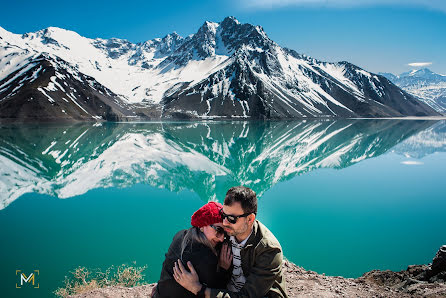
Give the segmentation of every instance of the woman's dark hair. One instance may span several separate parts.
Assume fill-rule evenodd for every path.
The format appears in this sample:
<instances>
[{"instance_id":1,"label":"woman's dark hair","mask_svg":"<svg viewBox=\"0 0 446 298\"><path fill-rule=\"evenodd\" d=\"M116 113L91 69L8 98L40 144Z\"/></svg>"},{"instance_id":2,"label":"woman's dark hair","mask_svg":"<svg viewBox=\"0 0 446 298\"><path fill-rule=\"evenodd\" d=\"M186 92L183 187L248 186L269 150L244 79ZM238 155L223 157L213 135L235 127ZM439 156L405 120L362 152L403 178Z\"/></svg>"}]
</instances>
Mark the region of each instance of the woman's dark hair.
<instances>
[{"instance_id":1,"label":"woman's dark hair","mask_svg":"<svg viewBox=\"0 0 446 298\"><path fill-rule=\"evenodd\" d=\"M192 227L187 230L187 231L182 241L181 246L180 258L183 262L183 254L186 249L192 250L192 244L193 242L197 242L202 244L206 246L216 255L217 255L216 249L215 249L202 231L197 227Z\"/></svg>"},{"instance_id":2,"label":"woman's dark hair","mask_svg":"<svg viewBox=\"0 0 446 298\"><path fill-rule=\"evenodd\" d=\"M231 188L227 191L226 196L224 201L224 205L230 206L235 202L239 202L242 208L245 213L252 213L257 214L257 200L256 193L251 189L247 187L243 186L237 186Z\"/></svg>"}]
</instances>

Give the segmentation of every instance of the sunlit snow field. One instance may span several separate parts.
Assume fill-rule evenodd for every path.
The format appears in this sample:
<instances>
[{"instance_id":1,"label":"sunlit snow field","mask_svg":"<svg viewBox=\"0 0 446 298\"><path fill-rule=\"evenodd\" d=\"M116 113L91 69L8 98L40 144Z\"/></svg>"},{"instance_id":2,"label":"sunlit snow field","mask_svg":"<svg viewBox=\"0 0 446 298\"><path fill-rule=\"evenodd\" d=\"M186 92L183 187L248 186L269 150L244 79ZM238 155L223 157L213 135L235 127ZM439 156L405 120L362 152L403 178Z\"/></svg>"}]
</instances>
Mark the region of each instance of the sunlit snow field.
<instances>
[{"instance_id":1,"label":"sunlit snow field","mask_svg":"<svg viewBox=\"0 0 446 298\"><path fill-rule=\"evenodd\" d=\"M259 196L259 219L270 228L282 244L284 255L293 262L305 268L330 275L356 277L372 269L402 270L411 264L429 263L441 244L446 244L444 178L446 174L446 121L373 120L334 121L226 122L149 123L54 125L0 125L0 239L1 243L0 266L0 290L3 297L46 297L62 284L65 275L78 266L104 269L110 266L135 261L137 266L147 265L146 282L154 282L158 279L164 255L175 232L190 225L190 215L208 200L222 201L228 187L241 184L253 188ZM39 271L39 289L28 288L16 289L16 269L25 272Z\"/></svg>"}]
</instances>

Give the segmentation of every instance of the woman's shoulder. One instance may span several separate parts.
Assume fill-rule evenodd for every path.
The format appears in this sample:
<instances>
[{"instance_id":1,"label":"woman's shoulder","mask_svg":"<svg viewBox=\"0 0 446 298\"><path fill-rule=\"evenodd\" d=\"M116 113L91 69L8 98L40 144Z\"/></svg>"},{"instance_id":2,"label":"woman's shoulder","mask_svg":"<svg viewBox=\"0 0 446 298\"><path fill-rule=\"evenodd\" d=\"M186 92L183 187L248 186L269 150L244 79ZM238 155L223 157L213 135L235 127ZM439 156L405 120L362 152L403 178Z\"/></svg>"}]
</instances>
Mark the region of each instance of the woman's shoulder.
<instances>
[{"instance_id":1,"label":"woman's shoulder","mask_svg":"<svg viewBox=\"0 0 446 298\"><path fill-rule=\"evenodd\" d=\"M203 264L208 264L212 266L218 263L218 259L214 252L208 247L205 245L201 243L193 241L191 245L187 247L183 253L183 260L186 264L188 262L186 261L191 261L193 265L194 264L200 263Z\"/></svg>"},{"instance_id":2,"label":"woman's shoulder","mask_svg":"<svg viewBox=\"0 0 446 298\"><path fill-rule=\"evenodd\" d=\"M172 242L180 240L182 240L185 236L188 230L184 229L179 231L174 235L173 240Z\"/></svg>"},{"instance_id":3,"label":"woman's shoulder","mask_svg":"<svg viewBox=\"0 0 446 298\"><path fill-rule=\"evenodd\" d=\"M168 250L166 257L172 257L172 255L177 255L179 250L181 249L182 242L187 232L187 230L179 230L174 236Z\"/></svg>"}]
</instances>

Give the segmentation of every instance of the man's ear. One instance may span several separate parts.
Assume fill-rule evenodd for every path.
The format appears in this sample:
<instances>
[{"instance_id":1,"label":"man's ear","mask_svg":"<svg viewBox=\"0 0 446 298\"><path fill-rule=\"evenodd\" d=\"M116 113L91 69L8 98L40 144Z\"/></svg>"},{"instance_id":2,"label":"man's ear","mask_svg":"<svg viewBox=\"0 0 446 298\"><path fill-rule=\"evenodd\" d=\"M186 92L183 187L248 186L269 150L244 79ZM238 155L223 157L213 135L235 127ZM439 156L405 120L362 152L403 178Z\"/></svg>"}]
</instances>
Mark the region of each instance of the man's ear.
<instances>
[{"instance_id":1,"label":"man's ear","mask_svg":"<svg viewBox=\"0 0 446 298\"><path fill-rule=\"evenodd\" d=\"M248 216L248 220L251 225L254 221L256 217L257 216L253 213L252 213Z\"/></svg>"}]
</instances>

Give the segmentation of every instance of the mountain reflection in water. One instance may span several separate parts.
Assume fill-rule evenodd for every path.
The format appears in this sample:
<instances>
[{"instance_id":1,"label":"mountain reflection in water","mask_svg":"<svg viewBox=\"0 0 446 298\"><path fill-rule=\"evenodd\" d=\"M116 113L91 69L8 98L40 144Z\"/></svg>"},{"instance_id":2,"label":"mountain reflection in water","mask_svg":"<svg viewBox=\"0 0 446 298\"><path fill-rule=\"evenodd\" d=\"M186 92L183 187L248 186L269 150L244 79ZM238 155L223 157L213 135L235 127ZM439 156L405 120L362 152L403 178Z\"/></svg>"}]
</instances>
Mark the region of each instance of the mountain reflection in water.
<instances>
[{"instance_id":1,"label":"mountain reflection in water","mask_svg":"<svg viewBox=\"0 0 446 298\"><path fill-rule=\"evenodd\" d=\"M349 120L329 121L313 120L315 121L242 122L118 123L62 125L0 125L0 211L23 194L32 192L51 195L60 198L67 198L79 195L96 188L127 187L141 183L177 192L186 189L193 191L204 201L216 198L216 194L225 193L228 188L235 185L245 185L254 189L260 196L276 183L319 168L344 168L369 158L378 156L394 148L395 152L418 157L438 151L445 151L445 121L367 120Z\"/></svg>"}]
</instances>

